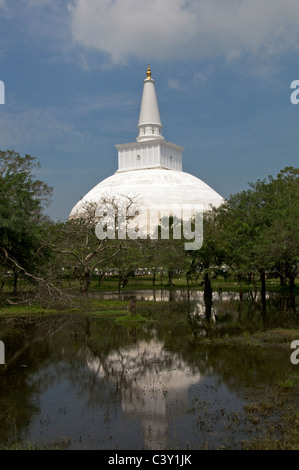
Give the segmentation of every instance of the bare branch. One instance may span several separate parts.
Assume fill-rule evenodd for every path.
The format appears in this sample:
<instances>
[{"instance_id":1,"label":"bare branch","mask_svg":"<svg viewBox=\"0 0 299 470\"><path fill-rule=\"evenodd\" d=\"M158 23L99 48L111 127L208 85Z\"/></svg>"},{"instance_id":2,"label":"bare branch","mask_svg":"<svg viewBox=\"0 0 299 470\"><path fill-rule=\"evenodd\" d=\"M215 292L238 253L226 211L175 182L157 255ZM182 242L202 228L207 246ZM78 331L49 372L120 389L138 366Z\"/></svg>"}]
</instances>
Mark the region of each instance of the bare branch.
<instances>
[{"instance_id":1,"label":"bare branch","mask_svg":"<svg viewBox=\"0 0 299 470\"><path fill-rule=\"evenodd\" d=\"M39 288L46 293L47 297L48 303L50 303L54 300L55 302L59 301L65 301L72 302L71 297L66 295L65 292L60 289L50 280L45 277L39 277L34 275L30 273L22 266L9 254L5 248L0 247L0 258L4 263L8 262L13 265L26 277L38 284ZM39 293L39 297L42 298L41 291ZM13 303L10 300L9 303Z\"/></svg>"}]
</instances>

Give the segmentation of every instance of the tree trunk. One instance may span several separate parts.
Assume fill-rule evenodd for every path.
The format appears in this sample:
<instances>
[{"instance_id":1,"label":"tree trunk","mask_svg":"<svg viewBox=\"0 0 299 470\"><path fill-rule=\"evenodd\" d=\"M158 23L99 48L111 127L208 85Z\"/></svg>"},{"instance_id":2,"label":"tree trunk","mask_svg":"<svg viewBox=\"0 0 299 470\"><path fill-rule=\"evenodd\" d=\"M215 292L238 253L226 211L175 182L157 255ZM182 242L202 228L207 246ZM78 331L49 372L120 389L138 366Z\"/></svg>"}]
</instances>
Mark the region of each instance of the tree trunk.
<instances>
[{"instance_id":1,"label":"tree trunk","mask_svg":"<svg viewBox=\"0 0 299 470\"><path fill-rule=\"evenodd\" d=\"M156 268L154 268L152 281L153 285L154 286L155 286L156 276Z\"/></svg>"},{"instance_id":2,"label":"tree trunk","mask_svg":"<svg viewBox=\"0 0 299 470\"><path fill-rule=\"evenodd\" d=\"M86 319L85 337L86 342L91 336L90 327L90 321L88 317Z\"/></svg>"},{"instance_id":3,"label":"tree trunk","mask_svg":"<svg viewBox=\"0 0 299 470\"><path fill-rule=\"evenodd\" d=\"M13 291L14 296L16 293L17 295L17 288L18 278L18 274L15 270L14 275Z\"/></svg>"},{"instance_id":4,"label":"tree trunk","mask_svg":"<svg viewBox=\"0 0 299 470\"><path fill-rule=\"evenodd\" d=\"M240 286L239 295L240 300L242 303L243 297L243 287L241 282L239 285Z\"/></svg>"},{"instance_id":5,"label":"tree trunk","mask_svg":"<svg viewBox=\"0 0 299 470\"><path fill-rule=\"evenodd\" d=\"M262 270L260 274L261 284L261 292L262 308L262 312L263 318L265 321L266 317L266 279L265 270Z\"/></svg>"},{"instance_id":6,"label":"tree trunk","mask_svg":"<svg viewBox=\"0 0 299 470\"><path fill-rule=\"evenodd\" d=\"M136 312L136 299L134 298L129 301L129 310L132 316L135 316Z\"/></svg>"},{"instance_id":7,"label":"tree trunk","mask_svg":"<svg viewBox=\"0 0 299 470\"><path fill-rule=\"evenodd\" d=\"M280 282L280 286L282 287L286 286L286 279L284 275L280 274L279 273Z\"/></svg>"},{"instance_id":8,"label":"tree trunk","mask_svg":"<svg viewBox=\"0 0 299 470\"><path fill-rule=\"evenodd\" d=\"M186 279L188 292L189 294L190 288L190 277L189 273L186 274Z\"/></svg>"},{"instance_id":9,"label":"tree trunk","mask_svg":"<svg viewBox=\"0 0 299 470\"><path fill-rule=\"evenodd\" d=\"M171 287L173 286L172 280L173 274L173 269L169 269L168 272L168 282Z\"/></svg>"},{"instance_id":10,"label":"tree trunk","mask_svg":"<svg viewBox=\"0 0 299 470\"><path fill-rule=\"evenodd\" d=\"M296 274L292 273L291 273L289 277L289 282L290 294L292 297L294 290L295 286L295 282Z\"/></svg>"},{"instance_id":11,"label":"tree trunk","mask_svg":"<svg viewBox=\"0 0 299 470\"><path fill-rule=\"evenodd\" d=\"M90 280L90 270L87 268L85 268L84 273L84 277L82 287L82 291L85 293L83 294L87 294L89 290Z\"/></svg>"},{"instance_id":12,"label":"tree trunk","mask_svg":"<svg viewBox=\"0 0 299 470\"><path fill-rule=\"evenodd\" d=\"M205 312L207 321L209 322L211 317L212 309L212 288L209 273L205 273L204 278L204 294Z\"/></svg>"}]
</instances>

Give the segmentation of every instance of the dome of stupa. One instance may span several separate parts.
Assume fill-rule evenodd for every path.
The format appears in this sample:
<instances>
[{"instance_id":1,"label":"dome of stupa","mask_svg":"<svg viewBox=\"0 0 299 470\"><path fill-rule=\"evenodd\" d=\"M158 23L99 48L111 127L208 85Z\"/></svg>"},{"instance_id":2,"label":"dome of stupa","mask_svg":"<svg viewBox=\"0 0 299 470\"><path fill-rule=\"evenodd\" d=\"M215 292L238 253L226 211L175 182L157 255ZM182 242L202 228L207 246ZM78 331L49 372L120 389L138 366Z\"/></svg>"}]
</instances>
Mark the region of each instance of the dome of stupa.
<instances>
[{"instance_id":1,"label":"dome of stupa","mask_svg":"<svg viewBox=\"0 0 299 470\"><path fill-rule=\"evenodd\" d=\"M211 210L211 205L217 207L223 202L223 198L209 186L201 180L191 174L181 171L171 170L163 168L153 168L149 169L132 170L128 172L117 172L113 175L105 179L97 185L82 198L72 210L70 218L80 214L85 206L90 202L95 202L114 198L118 199L127 196L129 200L134 200L145 207L152 205L168 204L173 205L177 204L182 205L202 204L204 210Z\"/></svg>"}]
</instances>

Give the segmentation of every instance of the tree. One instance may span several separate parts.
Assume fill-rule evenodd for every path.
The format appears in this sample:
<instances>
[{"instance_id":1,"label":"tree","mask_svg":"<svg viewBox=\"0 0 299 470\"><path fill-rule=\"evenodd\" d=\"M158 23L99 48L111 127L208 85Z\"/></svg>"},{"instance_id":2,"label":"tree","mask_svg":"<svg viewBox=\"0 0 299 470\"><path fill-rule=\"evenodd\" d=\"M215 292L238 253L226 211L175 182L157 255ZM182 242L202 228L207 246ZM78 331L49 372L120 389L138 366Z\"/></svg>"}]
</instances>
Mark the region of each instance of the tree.
<instances>
[{"instance_id":1,"label":"tree","mask_svg":"<svg viewBox=\"0 0 299 470\"><path fill-rule=\"evenodd\" d=\"M262 296L265 297L265 275L268 270L276 272L288 280L291 291L294 287L295 278L298 272L299 222L299 204L298 200L299 188L299 170L292 167L287 167L274 178L270 175L267 179L259 180L255 183L250 183L250 189L243 191L232 196L217 211L217 218L220 232L219 234L225 255L225 261L232 269L239 273L254 271L259 273L262 284Z\"/></svg>"},{"instance_id":2,"label":"tree","mask_svg":"<svg viewBox=\"0 0 299 470\"><path fill-rule=\"evenodd\" d=\"M168 280L167 286L173 287L173 279L174 275L185 271L187 264L187 257L184 248L184 242L182 239L183 232L182 227L182 220L175 216L171 215L163 217L159 224L146 240L141 240L142 254L142 267L147 269L153 274L153 286L155 286L156 278L156 274L160 272L162 284L162 274L167 273ZM174 236L174 231L176 227L181 233L181 238L177 239Z\"/></svg>"},{"instance_id":3,"label":"tree","mask_svg":"<svg viewBox=\"0 0 299 470\"><path fill-rule=\"evenodd\" d=\"M268 222L258 234L256 242L257 247L256 254L259 261L263 260L269 269L278 273L282 281L287 280L292 294L295 284L295 280L298 273L299 263L299 170L292 167L287 167L279 172L276 179L269 175L268 181L258 182L255 186L255 190L263 196L264 208L268 215Z\"/></svg>"},{"instance_id":4,"label":"tree","mask_svg":"<svg viewBox=\"0 0 299 470\"><path fill-rule=\"evenodd\" d=\"M118 293L121 293L121 288L127 285L130 277L134 277L136 272L138 268L143 267L143 246L142 241L137 239L138 240L122 240L122 248L120 252L112 259L108 260L107 265L107 270L112 270L118 277Z\"/></svg>"},{"instance_id":5,"label":"tree","mask_svg":"<svg viewBox=\"0 0 299 470\"><path fill-rule=\"evenodd\" d=\"M62 266L72 269L74 273L81 281L81 289L83 293L87 294L89 290L91 276L94 271L102 267L106 268L108 261L112 266L112 260L126 247L126 240L118 240L116 231L114 240L106 236L100 239L96 236L95 228L100 218L98 211L99 203L116 206L112 217L117 219L117 212L118 206L116 201L105 198L97 203L86 203L83 212L60 226L57 234L57 238L52 247L54 251L62 256L61 260ZM134 202L128 199L127 207ZM111 226L115 226L115 221L111 220Z\"/></svg>"},{"instance_id":6,"label":"tree","mask_svg":"<svg viewBox=\"0 0 299 470\"><path fill-rule=\"evenodd\" d=\"M203 277L204 291L204 298L205 302L207 319L209 319L211 315L212 297L212 277L216 271L222 266L224 258L223 253L223 249L219 235L219 222L217 218L216 211L215 209L204 213L203 222L203 242L202 247L198 250L191 251L188 253L189 257L189 268L187 272L187 279L199 273L201 273Z\"/></svg>"},{"instance_id":7,"label":"tree","mask_svg":"<svg viewBox=\"0 0 299 470\"><path fill-rule=\"evenodd\" d=\"M18 273L34 273L44 257L50 254L44 243L44 226L47 220L43 213L44 205L49 203L53 189L34 176L32 172L40 166L36 159L27 154L23 157L13 150L7 151L0 151L0 262L14 272L14 288L16 292Z\"/></svg>"}]
</instances>

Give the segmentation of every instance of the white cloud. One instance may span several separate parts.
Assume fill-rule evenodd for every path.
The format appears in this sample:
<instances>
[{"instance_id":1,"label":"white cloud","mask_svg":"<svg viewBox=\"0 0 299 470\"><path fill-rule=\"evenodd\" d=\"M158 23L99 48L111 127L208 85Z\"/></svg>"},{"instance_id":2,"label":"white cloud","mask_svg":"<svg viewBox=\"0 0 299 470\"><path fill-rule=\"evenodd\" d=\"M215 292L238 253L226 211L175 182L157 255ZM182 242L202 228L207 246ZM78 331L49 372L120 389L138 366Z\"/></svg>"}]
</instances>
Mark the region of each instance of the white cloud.
<instances>
[{"instance_id":1,"label":"white cloud","mask_svg":"<svg viewBox=\"0 0 299 470\"><path fill-rule=\"evenodd\" d=\"M34 152L46 153L50 149L64 151L66 155L71 154L79 154L86 151L86 142L90 147L100 148L105 138L109 138L110 134L124 129L124 122L116 121L113 114L107 116L107 111L138 109L138 103L135 96L125 93L108 94L104 96L100 93L96 95L92 94L78 94L70 105L33 106L14 98L2 107L0 115L0 149L17 148L27 148L30 153L34 147ZM127 119L128 130L131 131L131 121ZM87 127L83 125L82 121L90 120ZM137 116L136 118L136 134L137 132Z\"/></svg>"},{"instance_id":2,"label":"white cloud","mask_svg":"<svg viewBox=\"0 0 299 470\"><path fill-rule=\"evenodd\" d=\"M42 8L45 6L47 6L52 4L54 3L50 0L22 0L22 2L26 4L30 7L38 7Z\"/></svg>"},{"instance_id":3,"label":"white cloud","mask_svg":"<svg viewBox=\"0 0 299 470\"><path fill-rule=\"evenodd\" d=\"M111 55L112 61L118 63L125 61L130 55L144 57L162 56L176 47L182 48L181 39L187 29L190 34L190 28L196 29L195 17L188 9L182 10L182 0L145 1L141 0L118 0L114 1L106 0L77 0L74 6L70 7L72 18L72 28L74 40L86 46L98 49Z\"/></svg>"},{"instance_id":4,"label":"white cloud","mask_svg":"<svg viewBox=\"0 0 299 470\"><path fill-rule=\"evenodd\" d=\"M75 0L69 5L73 38L76 43L106 53L113 64L125 62L131 57L141 58L146 61L180 58L197 59L214 56L223 56L228 61L235 60L245 54L263 58L282 54L286 51L298 49L299 39L299 0L149 0Z\"/></svg>"},{"instance_id":5,"label":"white cloud","mask_svg":"<svg viewBox=\"0 0 299 470\"><path fill-rule=\"evenodd\" d=\"M0 0L0 9L2 9L6 12L8 8L6 1L7 0Z\"/></svg>"},{"instance_id":6,"label":"white cloud","mask_svg":"<svg viewBox=\"0 0 299 470\"><path fill-rule=\"evenodd\" d=\"M169 88L177 90L181 90L182 88L182 86L178 79L170 79L169 78L168 83Z\"/></svg>"},{"instance_id":7,"label":"white cloud","mask_svg":"<svg viewBox=\"0 0 299 470\"><path fill-rule=\"evenodd\" d=\"M200 83L204 83L213 75L215 71L215 67L211 65L205 67L198 72L195 73L194 78L195 82Z\"/></svg>"}]
</instances>

